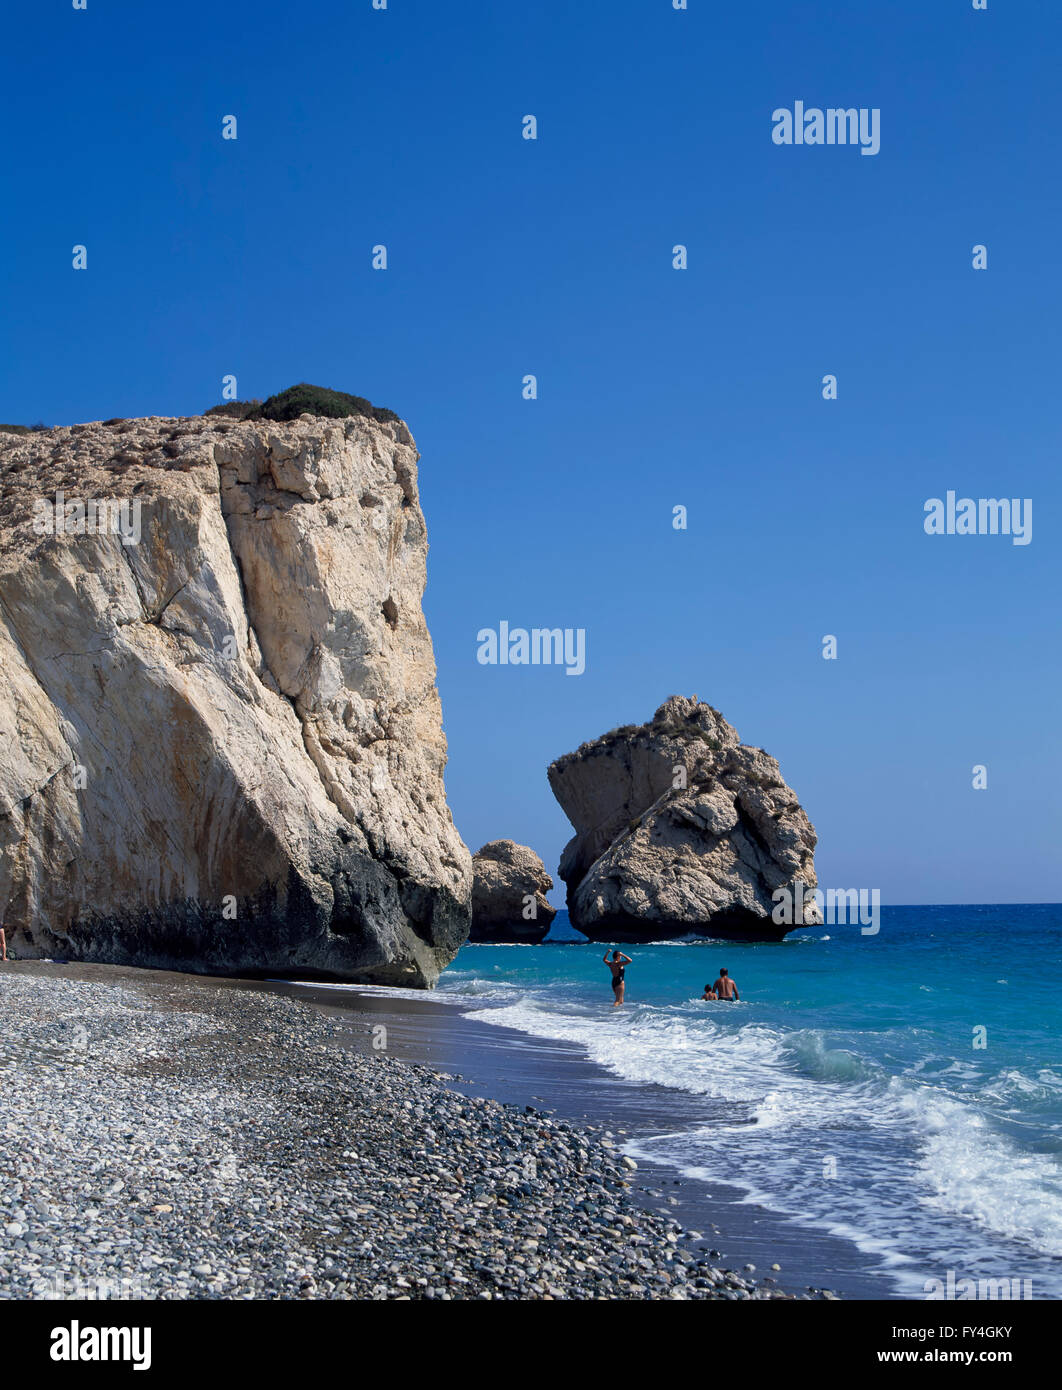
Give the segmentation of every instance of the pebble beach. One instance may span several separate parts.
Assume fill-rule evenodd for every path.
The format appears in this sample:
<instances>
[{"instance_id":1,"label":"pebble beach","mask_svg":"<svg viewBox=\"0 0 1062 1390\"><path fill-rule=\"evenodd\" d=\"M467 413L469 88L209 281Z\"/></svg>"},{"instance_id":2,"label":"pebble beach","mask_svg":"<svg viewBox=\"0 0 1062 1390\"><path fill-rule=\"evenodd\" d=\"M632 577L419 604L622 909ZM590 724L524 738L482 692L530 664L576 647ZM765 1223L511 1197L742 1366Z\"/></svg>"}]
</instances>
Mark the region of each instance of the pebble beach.
<instances>
[{"instance_id":1,"label":"pebble beach","mask_svg":"<svg viewBox=\"0 0 1062 1390\"><path fill-rule=\"evenodd\" d=\"M637 1204L635 1163L621 1153L622 1135L562 1121L537 1110L459 1094L448 1074L387 1055L385 1037L377 1053L352 1049L342 1026L295 999L177 975L125 972L136 980L73 977L54 964L11 963L1 971L3 1103L0 1115L0 1299L765 1299L793 1297L753 1271L721 1269L702 1234Z\"/></svg>"}]
</instances>

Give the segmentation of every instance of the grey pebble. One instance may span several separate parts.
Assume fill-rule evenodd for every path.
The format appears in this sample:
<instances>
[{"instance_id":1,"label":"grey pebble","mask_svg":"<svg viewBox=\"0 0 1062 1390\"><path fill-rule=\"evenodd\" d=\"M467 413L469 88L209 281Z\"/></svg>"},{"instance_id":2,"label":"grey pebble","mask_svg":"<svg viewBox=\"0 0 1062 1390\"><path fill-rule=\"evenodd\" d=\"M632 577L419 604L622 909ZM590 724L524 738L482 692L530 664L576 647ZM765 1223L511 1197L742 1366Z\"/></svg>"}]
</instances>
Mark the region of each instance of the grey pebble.
<instances>
[{"instance_id":1,"label":"grey pebble","mask_svg":"<svg viewBox=\"0 0 1062 1390\"><path fill-rule=\"evenodd\" d=\"M433 1067L349 1047L350 1029L296 1000L266 992L168 977L119 982L9 972L0 976L5 1090L0 1125L0 1231L0 1299L256 1299L417 1300L789 1298L713 1267L687 1247L702 1234L636 1204L627 1179L638 1163L616 1149L617 1132L570 1123L540 1109L457 1095Z\"/></svg>"}]
</instances>

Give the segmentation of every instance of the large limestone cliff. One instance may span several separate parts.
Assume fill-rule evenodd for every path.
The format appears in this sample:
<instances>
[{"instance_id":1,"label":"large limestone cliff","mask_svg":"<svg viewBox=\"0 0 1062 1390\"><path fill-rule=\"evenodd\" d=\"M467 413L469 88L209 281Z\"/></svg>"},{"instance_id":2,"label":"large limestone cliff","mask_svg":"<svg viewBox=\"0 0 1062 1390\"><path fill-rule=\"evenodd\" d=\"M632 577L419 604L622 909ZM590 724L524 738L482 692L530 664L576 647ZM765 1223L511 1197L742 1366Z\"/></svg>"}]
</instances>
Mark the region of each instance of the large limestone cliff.
<instances>
[{"instance_id":1,"label":"large limestone cliff","mask_svg":"<svg viewBox=\"0 0 1062 1390\"><path fill-rule=\"evenodd\" d=\"M647 941L691 935L739 939L779 939L793 927L773 921L779 888L790 892L796 927L821 920L813 902L801 909L797 881L811 891L817 884L813 856L817 835L795 795L781 777L778 763L762 750L741 744L737 732L718 711L696 699L672 696L657 711L649 724L618 729L553 762L548 771L553 791L577 832L563 853L558 875L565 881L571 924L594 940Z\"/></svg>"},{"instance_id":2,"label":"large limestone cliff","mask_svg":"<svg viewBox=\"0 0 1062 1390\"><path fill-rule=\"evenodd\" d=\"M160 418L82 425L0 440L0 910L16 953L199 971L315 976L429 986L468 935L472 864L446 806L443 781L446 752L431 644L421 607L426 571L426 527L418 501L415 445L404 423L304 417L287 424ZM78 501L127 501L118 533L109 514L79 529ZM39 533L58 516L62 533Z\"/></svg>"}]
</instances>

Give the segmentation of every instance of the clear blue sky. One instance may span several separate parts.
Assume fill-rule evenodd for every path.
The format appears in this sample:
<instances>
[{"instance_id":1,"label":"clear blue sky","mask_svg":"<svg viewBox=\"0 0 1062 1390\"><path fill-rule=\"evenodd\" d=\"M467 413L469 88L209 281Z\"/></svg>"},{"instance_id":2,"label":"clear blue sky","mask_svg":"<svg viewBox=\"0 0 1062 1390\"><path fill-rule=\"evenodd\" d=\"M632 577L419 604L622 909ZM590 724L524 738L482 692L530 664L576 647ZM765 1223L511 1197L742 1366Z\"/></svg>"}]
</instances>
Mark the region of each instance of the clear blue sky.
<instances>
[{"instance_id":1,"label":"clear blue sky","mask_svg":"<svg viewBox=\"0 0 1062 1390\"><path fill-rule=\"evenodd\" d=\"M0 231L0 420L29 423L199 412L220 399L222 375L236 373L241 397L264 396L302 379L355 392L398 410L417 436L431 547L427 601L450 745L449 800L468 844L506 835L534 846L552 871L570 830L545 781L548 761L618 723L643 721L669 693L699 694L777 758L820 832L819 873L825 886L877 886L889 902L1060 900L1059 376L1062 303L1059 119L1062 12L1035 0L893 0L890 4L693 0L682 13L663 0L394 0L380 13L367 1L144 4L139 0L56 1L9 8L0 70L7 204ZM499 623L587 628L588 673L477 665L476 632ZM881 108L881 151L774 146L770 113L795 102ZM1033 541L924 535L923 502L951 488L964 495L1033 497ZM388 245L390 269L371 270L370 247ZM671 269L673 244L689 246L689 270ZM88 246L89 270L71 270L73 244ZM821 399L823 374L838 375L839 400ZM988 245L988 271L971 269L973 245ZM973 764L988 765L988 790L971 789ZM522 400L524 374L538 375L539 400ZM821 659L825 633L839 638L839 660ZM539 120L537 143L520 138L526 113ZM688 531L671 529L676 504L688 507ZM238 140L220 139L227 114L238 116Z\"/></svg>"}]
</instances>

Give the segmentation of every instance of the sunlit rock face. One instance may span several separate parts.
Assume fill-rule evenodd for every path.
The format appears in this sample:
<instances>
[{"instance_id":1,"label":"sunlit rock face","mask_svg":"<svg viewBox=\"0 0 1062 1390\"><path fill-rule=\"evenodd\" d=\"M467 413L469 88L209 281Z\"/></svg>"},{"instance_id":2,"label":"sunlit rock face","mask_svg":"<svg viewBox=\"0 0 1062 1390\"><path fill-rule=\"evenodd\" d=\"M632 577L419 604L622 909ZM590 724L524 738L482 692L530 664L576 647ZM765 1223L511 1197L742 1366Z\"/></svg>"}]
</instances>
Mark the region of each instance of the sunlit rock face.
<instances>
[{"instance_id":1,"label":"sunlit rock face","mask_svg":"<svg viewBox=\"0 0 1062 1390\"><path fill-rule=\"evenodd\" d=\"M558 874L565 881L571 925L594 940L649 941L693 935L731 939L781 939L794 925L773 920L784 890L800 905L799 882L810 892L818 885L814 867L815 831L795 795L782 778L777 762L762 750L741 744L737 732L718 711L696 699L673 696L659 708L650 723L618 729L555 761L549 768L550 785L577 832L564 850ZM822 920L813 902L806 905L794 924L798 927Z\"/></svg>"},{"instance_id":2,"label":"sunlit rock face","mask_svg":"<svg viewBox=\"0 0 1062 1390\"><path fill-rule=\"evenodd\" d=\"M446 805L443 781L446 753L431 642L422 611L428 538L417 494L417 450L402 422L304 417L289 423L154 418L77 426L0 439L0 908L15 953L220 973L279 974L429 986L468 935L472 863Z\"/></svg>"}]
</instances>

